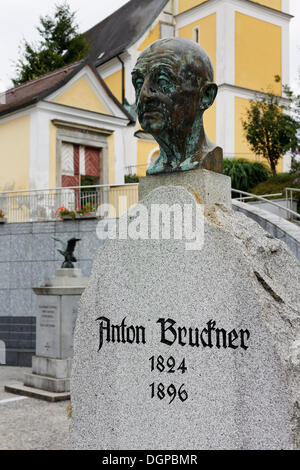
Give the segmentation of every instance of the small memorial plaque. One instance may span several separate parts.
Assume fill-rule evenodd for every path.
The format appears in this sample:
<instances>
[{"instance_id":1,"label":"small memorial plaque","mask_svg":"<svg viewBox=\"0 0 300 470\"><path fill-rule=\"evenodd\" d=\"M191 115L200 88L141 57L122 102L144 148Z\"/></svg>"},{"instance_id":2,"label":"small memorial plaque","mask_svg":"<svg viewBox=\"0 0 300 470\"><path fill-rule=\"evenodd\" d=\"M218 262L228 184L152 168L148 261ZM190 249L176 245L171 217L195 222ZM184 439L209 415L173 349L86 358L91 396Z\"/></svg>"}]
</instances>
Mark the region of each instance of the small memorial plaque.
<instances>
[{"instance_id":1,"label":"small memorial plaque","mask_svg":"<svg viewBox=\"0 0 300 470\"><path fill-rule=\"evenodd\" d=\"M59 358L61 353L60 348L60 315L59 300L53 296L39 296L39 312L37 320L37 335L36 352L37 356L53 358Z\"/></svg>"}]
</instances>

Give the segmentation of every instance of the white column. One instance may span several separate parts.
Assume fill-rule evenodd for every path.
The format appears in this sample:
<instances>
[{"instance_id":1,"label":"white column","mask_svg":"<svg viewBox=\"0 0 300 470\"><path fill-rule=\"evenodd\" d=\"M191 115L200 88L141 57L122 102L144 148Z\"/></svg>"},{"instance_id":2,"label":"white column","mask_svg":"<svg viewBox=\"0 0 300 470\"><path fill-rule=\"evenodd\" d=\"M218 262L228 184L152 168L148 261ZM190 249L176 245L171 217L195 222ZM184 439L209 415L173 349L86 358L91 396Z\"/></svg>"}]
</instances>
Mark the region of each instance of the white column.
<instances>
[{"instance_id":1,"label":"white column","mask_svg":"<svg viewBox=\"0 0 300 470\"><path fill-rule=\"evenodd\" d=\"M121 129L117 129L114 133L114 140L115 162L115 184L124 184L124 168L125 164L124 145L125 145L124 138L123 130Z\"/></svg>"},{"instance_id":2,"label":"white column","mask_svg":"<svg viewBox=\"0 0 300 470\"><path fill-rule=\"evenodd\" d=\"M217 8L217 62L216 66L217 70L216 80L219 85L225 83L235 85L235 12L233 6L225 2L220 2Z\"/></svg>"},{"instance_id":3,"label":"white column","mask_svg":"<svg viewBox=\"0 0 300 470\"><path fill-rule=\"evenodd\" d=\"M223 148L224 156L233 158L235 153L235 97L233 92L225 89L220 88L217 96L216 109L217 109L216 118L216 141L217 145Z\"/></svg>"},{"instance_id":4,"label":"white column","mask_svg":"<svg viewBox=\"0 0 300 470\"><path fill-rule=\"evenodd\" d=\"M130 167L135 170L137 166L137 152L138 140L134 135L134 131L138 130L138 126L132 127L134 126L128 126L127 128L123 130L124 134L125 144L125 155L124 168ZM125 170L126 174L127 170Z\"/></svg>"},{"instance_id":5,"label":"white column","mask_svg":"<svg viewBox=\"0 0 300 470\"><path fill-rule=\"evenodd\" d=\"M283 156L283 172L289 172L291 168L291 153L289 152Z\"/></svg>"},{"instance_id":6,"label":"white column","mask_svg":"<svg viewBox=\"0 0 300 470\"><path fill-rule=\"evenodd\" d=\"M79 148L79 174L81 175L85 175L85 147L82 145L80 145Z\"/></svg>"},{"instance_id":7,"label":"white column","mask_svg":"<svg viewBox=\"0 0 300 470\"><path fill-rule=\"evenodd\" d=\"M290 56L289 58L290 50L290 44L289 46L290 39L289 24L285 24L282 28L282 84L284 85L288 85L290 80Z\"/></svg>"},{"instance_id":8,"label":"white column","mask_svg":"<svg viewBox=\"0 0 300 470\"><path fill-rule=\"evenodd\" d=\"M282 11L285 13L290 13L290 0L282 0Z\"/></svg>"},{"instance_id":9,"label":"white column","mask_svg":"<svg viewBox=\"0 0 300 470\"><path fill-rule=\"evenodd\" d=\"M125 64L125 96L129 104L134 104L135 100L135 92L134 87L132 83L132 76L131 74L134 67L136 63L139 53L134 53L133 48L132 49L132 54L131 52L130 58L126 59Z\"/></svg>"},{"instance_id":10,"label":"white column","mask_svg":"<svg viewBox=\"0 0 300 470\"><path fill-rule=\"evenodd\" d=\"M34 109L31 114L30 131L30 162L29 171L30 189L44 189L49 188L50 158L49 145L50 147L50 121L48 113L42 110Z\"/></svg>"}]
</instances>

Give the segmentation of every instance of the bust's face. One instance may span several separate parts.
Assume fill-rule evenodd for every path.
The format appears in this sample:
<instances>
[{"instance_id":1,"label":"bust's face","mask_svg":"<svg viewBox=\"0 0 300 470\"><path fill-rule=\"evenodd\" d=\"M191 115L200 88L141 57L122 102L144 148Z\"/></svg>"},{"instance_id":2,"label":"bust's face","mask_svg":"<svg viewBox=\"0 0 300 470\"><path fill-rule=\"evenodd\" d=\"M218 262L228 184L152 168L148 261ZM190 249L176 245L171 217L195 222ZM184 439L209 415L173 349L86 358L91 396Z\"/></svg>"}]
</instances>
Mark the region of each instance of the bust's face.
<instances>
[{"instance_id":1,"label":"bust's face","mask_svg":"<svg viewBox=\"0 0 300 470\"><path fill-rule=\"evenodd\" d=\"M138 117L141 125L144 130L155 136L160 134L164 131L171 132L183 126L190 126L194 121L195 117L199 110L200 87L195 72L189 64L187 51L183 50L174 50L169 44L158 41L145 51L139 58L132 74L133 83L136 91L136 100Z\"/></svg>"}]
</instances>

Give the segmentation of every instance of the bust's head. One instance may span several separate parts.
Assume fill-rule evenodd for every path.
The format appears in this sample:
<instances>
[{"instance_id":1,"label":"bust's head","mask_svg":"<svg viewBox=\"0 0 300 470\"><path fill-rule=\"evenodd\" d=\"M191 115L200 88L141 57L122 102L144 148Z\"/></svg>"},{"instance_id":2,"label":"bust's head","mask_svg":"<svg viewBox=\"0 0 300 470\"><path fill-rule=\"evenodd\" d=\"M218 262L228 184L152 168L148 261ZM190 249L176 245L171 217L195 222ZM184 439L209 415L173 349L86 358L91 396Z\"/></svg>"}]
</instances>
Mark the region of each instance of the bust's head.
<instances>
[{"instance_id":1,"label":"bust's head","mask_svg":"<svg viewBox=\"0 0 300 470\"><path fill-rule=\"evenodd\" d=\"M188 158L193 158L189 143L191 138L198 141L203 129L202 117L205 110L212 105L217 93L217 86L213 82L213 68L207 53L196 43L187 39L179 38L158 40L148 47L140 56L132 73L132 78L136 93L136 101L138 117L142 128L156 139L160 145L162 155L164 159L164 168L170 165L170 170L163 169L162 171L173 171L180 169L178 165ZM173 148L172 152L167 156L169 147Z\"/></svg>"},{"instance_id":2,"label":"bust's head","mask_svg":"<svg viewBox=\"0 0 300 470\"><path fill-rule=\"evenodd\" d=\"M133 71L132 76L136 92L138 116L144 130L154 134L169 126L177 126L182 124L191 125L199 111L201 115L214 101L217 91L217 86L213 83L213 68L210 60L204 49L194 42L187 39L174 38L156 41L141 54Z\"/></svg>"}]
</instances>

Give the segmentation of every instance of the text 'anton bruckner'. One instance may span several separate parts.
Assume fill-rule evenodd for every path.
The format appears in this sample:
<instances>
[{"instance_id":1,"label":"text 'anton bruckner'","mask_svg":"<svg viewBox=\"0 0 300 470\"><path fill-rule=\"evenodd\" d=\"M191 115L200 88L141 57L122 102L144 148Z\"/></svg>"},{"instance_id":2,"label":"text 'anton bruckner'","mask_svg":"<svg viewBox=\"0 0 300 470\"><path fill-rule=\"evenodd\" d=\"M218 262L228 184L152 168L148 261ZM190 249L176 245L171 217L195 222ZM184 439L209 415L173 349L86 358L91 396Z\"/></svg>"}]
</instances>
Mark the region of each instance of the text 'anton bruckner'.
<instances>
[{"instance_id":1,"label":"text 'anton bruckner'","mask_svg":"<svg viewBox=\"0 0 300 470\"><path fill-rule=\"evenodd\" d=\"M160 342L169 346L176 344L183 346L210 348L229 348L234 349L241 348L247 351L248 347L247 343L250 337L250 332L246 329L233 329L228 331L223 328L217 328L215 320L209 320L206 324L204 328L182 327L178 326L176 321L172 319L159 318L156 323L159 324ZM108 343L139 344L146 344L146 328L143 326L126 325L126 316L120 324L114 324L107 318L103 316L96 319L99 321L99 347L98 352L102 349L104 342Z\"/></svg>"}]
</instances>

